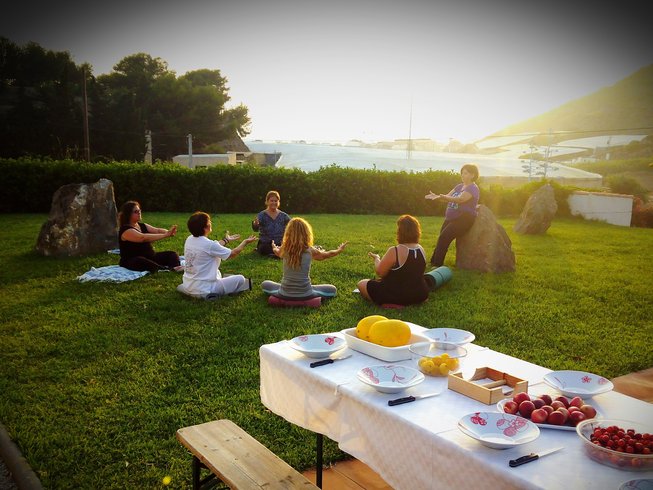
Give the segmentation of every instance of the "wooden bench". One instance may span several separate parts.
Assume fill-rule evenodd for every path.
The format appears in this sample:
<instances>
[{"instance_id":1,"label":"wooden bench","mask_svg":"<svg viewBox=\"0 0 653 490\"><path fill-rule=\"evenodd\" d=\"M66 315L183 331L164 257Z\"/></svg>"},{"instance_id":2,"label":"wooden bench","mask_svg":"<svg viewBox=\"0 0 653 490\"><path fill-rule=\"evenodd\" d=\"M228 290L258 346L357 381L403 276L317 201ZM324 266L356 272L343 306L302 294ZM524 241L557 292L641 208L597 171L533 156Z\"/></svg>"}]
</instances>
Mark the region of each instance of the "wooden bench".
<instances>
[{"instance_id":1,"label":"wooden bench","mask_svg":"<svg viewBox=\"0 0 653 490\"><path fill-rule=\"evenodd\" d=\"M176 434L177 439L193 454L192 471L194 489L207 488L215 484L216 477L231 488L238 489L318 489L313 483L282 460L232 421L224 419L179 429ZM212 472L202 480L201 476L202 467Z\"/></svg>"}]
</instances>

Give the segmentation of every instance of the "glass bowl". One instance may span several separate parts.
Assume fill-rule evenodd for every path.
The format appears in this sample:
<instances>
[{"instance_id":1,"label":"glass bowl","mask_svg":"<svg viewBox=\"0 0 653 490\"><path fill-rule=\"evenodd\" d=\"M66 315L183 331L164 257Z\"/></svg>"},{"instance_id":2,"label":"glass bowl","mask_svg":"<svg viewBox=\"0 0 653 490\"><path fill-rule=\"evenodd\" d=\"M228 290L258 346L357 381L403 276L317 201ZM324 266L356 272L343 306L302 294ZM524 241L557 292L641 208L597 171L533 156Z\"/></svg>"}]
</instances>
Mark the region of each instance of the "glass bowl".
<instances>
[{"instance_id":1,"label":"glass bowl","mask_svg":"<svg viewBox=\"0 0 653 490\"><path fill-rule=\"evenodd\" d=\"M467 355L467 350L457 345L443 342L421 342L410 345L409 349L413 356L417 361L417 367L423 373L430 376L446 376L450 373L457 372L460 368L460 360Z\"/></svg>"},{"instance_id":2,"label":"glass bowl","mask_svg":"<svg viewBox=\"0 0 653 490\"><path fill-rule=\"evenodd\" d=\"M624 436L628 434L628 429L632 429L636 433L649 436L648 442L649 446L653 451L653 427L631 421L614 419L591 419L583 421L576 426L576 432L583 442L584 452L592 459L600 463L620 470L637 471L649 471L653 470L653 454L642 454L621 452L599 445L592 441L592 437L595 429L600 428L618 427L624 430ZM643 436L639 441L644 441Z\"/></svg>"}]
</instances>

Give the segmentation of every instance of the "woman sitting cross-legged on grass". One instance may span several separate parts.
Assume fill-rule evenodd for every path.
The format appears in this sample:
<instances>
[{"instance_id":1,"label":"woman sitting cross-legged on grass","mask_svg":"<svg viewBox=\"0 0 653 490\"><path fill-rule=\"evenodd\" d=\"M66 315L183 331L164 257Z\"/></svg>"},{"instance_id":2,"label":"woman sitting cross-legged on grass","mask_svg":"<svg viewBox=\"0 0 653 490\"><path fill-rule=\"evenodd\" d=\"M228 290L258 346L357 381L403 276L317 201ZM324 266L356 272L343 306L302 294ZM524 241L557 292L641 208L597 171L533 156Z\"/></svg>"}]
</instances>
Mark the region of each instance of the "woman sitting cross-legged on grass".
<instances>
[{"instance_id":1,"label":"woman sitting cross-legged on grass","mask_svg":"<svg viewBox=\"0 0 653 490\"><path fill-rule=\"evenodd\" d=\"M272 249L272 242L281 243L284 234L285 228L290 220L289 215L279 209L280 201L280 196L277 191L272 190L267 193L265 203L267 208L260 212L252 222L252 229L260 234L256 249L260 255L276 257Z\"/></svg>"},{"instance_id":2,"label":"woman sitting cross-legged on grass","mask_svg":"<svg viewBox=\"0 0 653 490\"><path fill-rule=\"evenodd\" d=\"M358 286L361 296L378 304L391 304L406 305L422 303L428 298L429 290L424 278L426 263L425 253L419 242L421 234L421 226L417 219L409 215L401 215L397 221L397 239L398 245L389 248L382 258L377 254L371 252L367 254L374 259L375 272L381 279L366 279L359 281Z\"/></svg>"},{"instance_id":3,"label":"woman sitting cross-legged on grass","mask_svg":"<svg viewBox=\"0 0 653 490\"><path fill-rule=\"evenodd\" d=\"M345 249L347 242L342 242L337 249L326 251L313 245L314 236L311 225L305 220L301 218L292 218L286 227L281 246L277 246L273 240L272 249L274 254L283 259L283 276L280 284L266 279L261 285L264 292L284 299L299 300L314 298L318 296L323 297L332 297L336 295L337 290L335 286L328 284L312 285L310 277L311 263L313 259L319 261L339 255Z\"/></svg>"},{"instance_id":4,"label":"woman sitting cross-legged on grass","mask_svg":"<svg viewBox=\"0 0 653 490\"><path fill-rule=\"evenodd\" d=\"M162 228L157 228L141 221L141 205L136 201L127 201L123 205L118 216L119 226L118 239L119 237L120 259L119 265L131 270L155 272L159 270L180 270L180 259L177 253L173 251L155 252L151 243L176 235L178 225L173 225L169 230Z\"/></svg>"},{"instance_id":5,"label":"woman sitting cross-legged on grass","mask_svg":"<svg viewBox=\"0 0 653 490\"><path fill-rule=\"evenodd\" d=\"M226 247L229 242L240 238L239 234L229 235L228 230L223 240L210 240L208 236L212 230L212 225L210 217L207 213L197 211L189 218L187 224L191 235L186 240L184 248L185 266L182 284L177 287L178 291L192 296L205 298L211 295L220 296L240 292L251 289L251 281L242 275L232 275L223 277L219 269L221 261L236 257L244 249L246 245L256 240L254 235L244 239L236 248L230 249Z\"/></svg>"}]
</instances>

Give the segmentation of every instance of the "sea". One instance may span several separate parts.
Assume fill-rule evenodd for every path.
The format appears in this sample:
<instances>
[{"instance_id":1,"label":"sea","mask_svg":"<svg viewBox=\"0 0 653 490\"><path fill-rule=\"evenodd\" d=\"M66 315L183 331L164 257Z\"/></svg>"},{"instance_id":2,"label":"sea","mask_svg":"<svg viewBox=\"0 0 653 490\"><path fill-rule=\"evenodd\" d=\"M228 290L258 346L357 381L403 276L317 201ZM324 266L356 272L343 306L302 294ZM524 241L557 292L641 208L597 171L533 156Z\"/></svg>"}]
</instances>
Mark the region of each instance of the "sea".
<instances>
[{"instance_id":1,"label":"sea","mask_svg":"<svg viewBox=\"0 0 653 490\"><path fill-rule=\"evenodd\" d=\"M334 164L341 167L390 171L421 172L431 170L438 170L458 172L464 163L473 163L477 165L481 176L527 176L527 171L522 167L529 162L515 158L504 158L488 155L440 152L412 151L409 156L407 151L321 144L287 143L252 141L244 141L251 151L263 153L281 153L276 167L296 168L309 172ZM556 164L556 177L583 178L589 174L580 170Z\"/></svg>"}]
</instances>

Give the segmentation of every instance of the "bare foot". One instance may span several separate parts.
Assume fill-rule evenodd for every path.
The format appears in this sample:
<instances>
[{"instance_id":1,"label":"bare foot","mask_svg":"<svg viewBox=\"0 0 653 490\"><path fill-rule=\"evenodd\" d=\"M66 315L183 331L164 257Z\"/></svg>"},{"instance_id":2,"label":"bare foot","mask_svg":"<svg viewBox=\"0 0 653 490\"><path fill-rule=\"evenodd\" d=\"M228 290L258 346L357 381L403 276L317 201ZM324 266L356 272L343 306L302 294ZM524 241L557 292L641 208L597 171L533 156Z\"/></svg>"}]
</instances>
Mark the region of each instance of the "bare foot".
<instances>
[{"instance_id":1,"label":"bare foot","mask_svg":"<svg viewBox=\"0 0 653 490\"><path fill-rule=\"evenodd\" d=\"M176 272L183 272L185 268L184 267L183 265L180 265L175 267L172 269Z\"/></svg>"}]
</instances>

